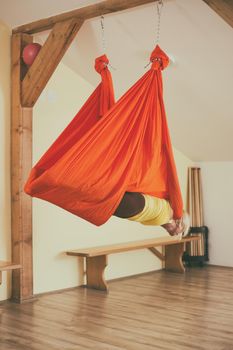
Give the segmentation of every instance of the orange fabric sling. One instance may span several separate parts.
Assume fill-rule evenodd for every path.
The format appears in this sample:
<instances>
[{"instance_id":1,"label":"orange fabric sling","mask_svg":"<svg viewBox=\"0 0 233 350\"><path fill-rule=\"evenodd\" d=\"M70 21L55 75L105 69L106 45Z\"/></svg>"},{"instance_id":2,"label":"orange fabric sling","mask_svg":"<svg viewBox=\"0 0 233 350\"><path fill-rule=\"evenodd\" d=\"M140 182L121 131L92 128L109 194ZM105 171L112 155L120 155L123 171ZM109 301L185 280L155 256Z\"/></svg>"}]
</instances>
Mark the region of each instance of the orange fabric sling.
<instances>
[{"instance_id":1,"label":"orange fabric sling","mask_svg":"<svg viewBox=\"0 0 233 350\"><path fill-rule=\"evenodd\" d=\"M101 63L98 70L102 76L102 82L70 124L35 166L32 170L24 190L32 196L47 200L96 225L101 225L109 219L116 209L126 191L143 193L162 198L168 199L174 211L174 217L179 219L182 215L183 205L166 118L163 100L163 92L161 71L168 65L169 60L166 54L157 46L151 55L151 69L140 79L114 104L111 77L105 63Z\"/></svg>"}]
</instances>

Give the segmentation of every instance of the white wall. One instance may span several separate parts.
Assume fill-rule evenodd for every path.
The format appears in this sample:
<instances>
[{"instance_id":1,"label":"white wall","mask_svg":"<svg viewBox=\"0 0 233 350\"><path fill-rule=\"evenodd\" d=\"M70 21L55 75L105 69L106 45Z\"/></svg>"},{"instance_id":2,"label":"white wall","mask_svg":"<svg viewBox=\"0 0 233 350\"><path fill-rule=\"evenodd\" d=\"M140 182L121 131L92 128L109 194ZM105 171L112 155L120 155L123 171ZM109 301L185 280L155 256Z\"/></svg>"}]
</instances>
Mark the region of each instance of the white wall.
<instances>
[{"instance_id":1,"label":"white wall","mask_svg":"<svg viewBox=\"0 0 233 350\"><path fill-rule=\"evenodd\" d=\"M61 209L46 202L34 199L33 219L34 235L33 239L34 249L34 293L38 293L52 290L65 288L83 284L83 264L81 259L66 256L64 252L70 249L76 249L82 247L99 245L154 237L165 234L164 230L160 228L146 227L129 221L112 218L103 226L97 227ZM66 66L61 63L34 109L33 127L34 149L34 162L38 160L51 143L76 113L93 89L93 87ZM109 257L109 265L106 271L106 278L110 279L154 270L160 268L161 264L153 254L145 250L114 255ZM182 191L185 192L187 167L191 161L179 152L175 151L178 170L182 185Z\"/></svg>"},{"instance_id":2,"label":"white wall","mask_svg":"<svg viewBox=\"0 0 233 350\"><path fill-rule=\"evenodd\" d=\"M1 52L0 61L0 260L11 260L11 247L10 224L10 31L8 27L1 22L0 23L0 54ZM11 294L10 279L11 273L3 272L3 277L2 286L0 286L0 300L7 299Z\"/></svg>"},{"instance_id":3,"label":"white wall","mask_svg":"<svg viewBox=\"0 0 233 350\"><path fill-rule=\"evenodd\" d=\"M233 226L232 222L233 216L233 162L201 162L199 164L201 168L204 200L204 213L205 225L209 227L209 247L210 263L216 265L229 266L233 267L233 254L232 250L233 246Z\"/></svg>"}]
</instances>

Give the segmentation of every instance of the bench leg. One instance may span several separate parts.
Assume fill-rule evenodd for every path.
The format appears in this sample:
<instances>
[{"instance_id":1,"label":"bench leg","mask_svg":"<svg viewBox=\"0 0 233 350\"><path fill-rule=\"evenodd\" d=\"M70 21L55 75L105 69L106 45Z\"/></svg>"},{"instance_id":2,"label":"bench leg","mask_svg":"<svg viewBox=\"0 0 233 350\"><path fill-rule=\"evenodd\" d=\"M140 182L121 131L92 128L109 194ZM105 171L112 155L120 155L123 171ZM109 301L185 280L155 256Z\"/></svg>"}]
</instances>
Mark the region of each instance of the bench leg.
<instances>
[{"instance_id":1,"label":"bench leg","mask_svg":"<svg viewBox=\"0 0 233 350\"><path fill-rule=\"evenodd\" d=\"M87 257L86 260L86 265L87 283L86 287L104 291L108 291L108 287L104 277L104 271L107 265L107 256L105 255L100 255L102 256L91 257Z\"/></svg>"},{"instance_id":2,"label":"bench leg","mask_svg":"<svg viewBox=\"0 0 233 350\"><path fill-rule=\"evenodd\" d=\"M184 273L185 269L182 261L182 257L184 252L184 243L179 243L177 244L169 245L165 246L165 270L181 273Z\"/></svg>"}]
</instances>

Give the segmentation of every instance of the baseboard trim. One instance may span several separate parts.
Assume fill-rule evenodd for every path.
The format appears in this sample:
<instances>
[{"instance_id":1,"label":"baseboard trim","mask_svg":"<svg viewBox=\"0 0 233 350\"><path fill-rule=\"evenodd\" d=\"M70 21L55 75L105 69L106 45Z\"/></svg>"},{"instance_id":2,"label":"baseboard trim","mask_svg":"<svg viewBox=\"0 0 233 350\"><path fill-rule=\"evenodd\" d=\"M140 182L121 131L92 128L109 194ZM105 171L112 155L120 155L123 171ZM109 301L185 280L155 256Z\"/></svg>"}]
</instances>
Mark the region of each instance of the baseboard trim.
<instances>
[{"instance_id":1,"label":"baseboard trim","mask_svg":"<svg viewBox=\"0 0 233 350\"><path fill-rule=\"evenodd\" d=\"M26 300L25 299L22 303L37 301L40 297L48 295L56 294L60 294L66 292L72 291L81 288L85 288L85 285L80 285L78 286L70 287L46 292L38 293L33 294L33 298ZM107 280L108 283L112 283L123 280L128 279L138 278L142 276L151 275L165 270L161 269L156 269L158 270L154 270L137 274L115 278ZM215 268L228 269L233 270L233 267L229 266L216 265L207 263L209 264L204 265L207 267ZM0 305L2 305L6 303L12 302L12 299L8 299L0 301Z\"/></svg>"},{"instance_id":2,"label":"baseboard trim","mask_svg":"<svg viewBox=\"0 0 233 350\"><path fill-rule=\"evenodd\" d=\"M87 286L83 284L78 286L61 289L52 291L45 292L39 293L34 294L34 297L37 298L48 295L55 294L60 294L60 293L72 291L80 288L84 288ZM120 277L107 280L108 283L116 282L122 280L136 278L144 275L148 275L153 274L162 270L163 269L157 269L159 270L155 270L137 274L133 275Z\"/></svg>"},{"instance_id":3,"label":"baseboard trim","mask_svg":"<svg viewBox=\"0 0 233 350\"><path fill-rule=\"evenodd\" d=\"M127 279L137 278L142 276L155 274L156 272L160 272L164 269L161 268L159 269L158 269L150 271L144 272L137 274L126 276L124 276L120 277L107 280L108 284L109 283L115 282Z\"/></svg>"},{"instance_id":4,"label":"baseboard trim","mask_svg":"<svg viewBox=\"0 0 233 350\"><path fill-rule=\"evenodd\" d=\"M210 266L211 268L214 267L212 268L216 267L217 268L228 269L232 270L233 268L232 266L217 265L208 263L207 262L206 266Z\"/></svg>"},{"instance_id":5,"label":"baseboard trim","mask_svg":"<svg viewBox=\"0 0 233 350\"><path fill-rule=\"evenodd\" d=\"M33 295L37 298L40 298L38 297L54 294L58 294L74 290L80 288L84 287L82 286L84 285L80 285L78 286L70 287L57 290L50 291L38 293L36 293Z\"/></svg>"}]
</instances>

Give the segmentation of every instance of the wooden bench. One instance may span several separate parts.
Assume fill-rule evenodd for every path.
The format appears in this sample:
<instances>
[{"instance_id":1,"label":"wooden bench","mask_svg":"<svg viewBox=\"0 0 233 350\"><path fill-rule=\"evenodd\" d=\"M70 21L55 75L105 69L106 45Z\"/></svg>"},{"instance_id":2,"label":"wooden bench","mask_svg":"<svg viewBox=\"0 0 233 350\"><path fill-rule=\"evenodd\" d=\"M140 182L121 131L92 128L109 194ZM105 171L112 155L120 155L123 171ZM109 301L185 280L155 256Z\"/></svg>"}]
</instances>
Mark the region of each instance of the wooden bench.
<instances>
[{"instance_id":1,"label":"wooden bench","mask_svg":"<svg viewBox=\"0 0 233 350\"><path fill-rule=\"evenodd\" d=\"M17 269L21 268L21 265L12 263L13 262L4 261L0 261L0 286L2 282L2 271L5 271Z\"/></svg>"},{"instance_id":2,"label":"wooden bench","mask_svg":"<svg viewBox=\"0 0 233 350\"><path fill-rule=\"evenodd\" d=\"M141 240L131 242L127 242L119 244L101 246L97 247L77 249L78 250L67 251L66 254L70 256L83 257L86 259L86 276L87 278L86 287L100 290L107 291L108 287L104 277L104 271L108 262L108 255L123 252L147 248L161 260L165 269L170 271L183 273L185 270L182 260L182 256L184 252L186 243L195 240L200 240L200 237L195 237L186 237L180 240L173 237L162 237L153 239ZM160 253L155 247L159 246L164 247L164 254Z\"/></svg>"}]
</instances>

